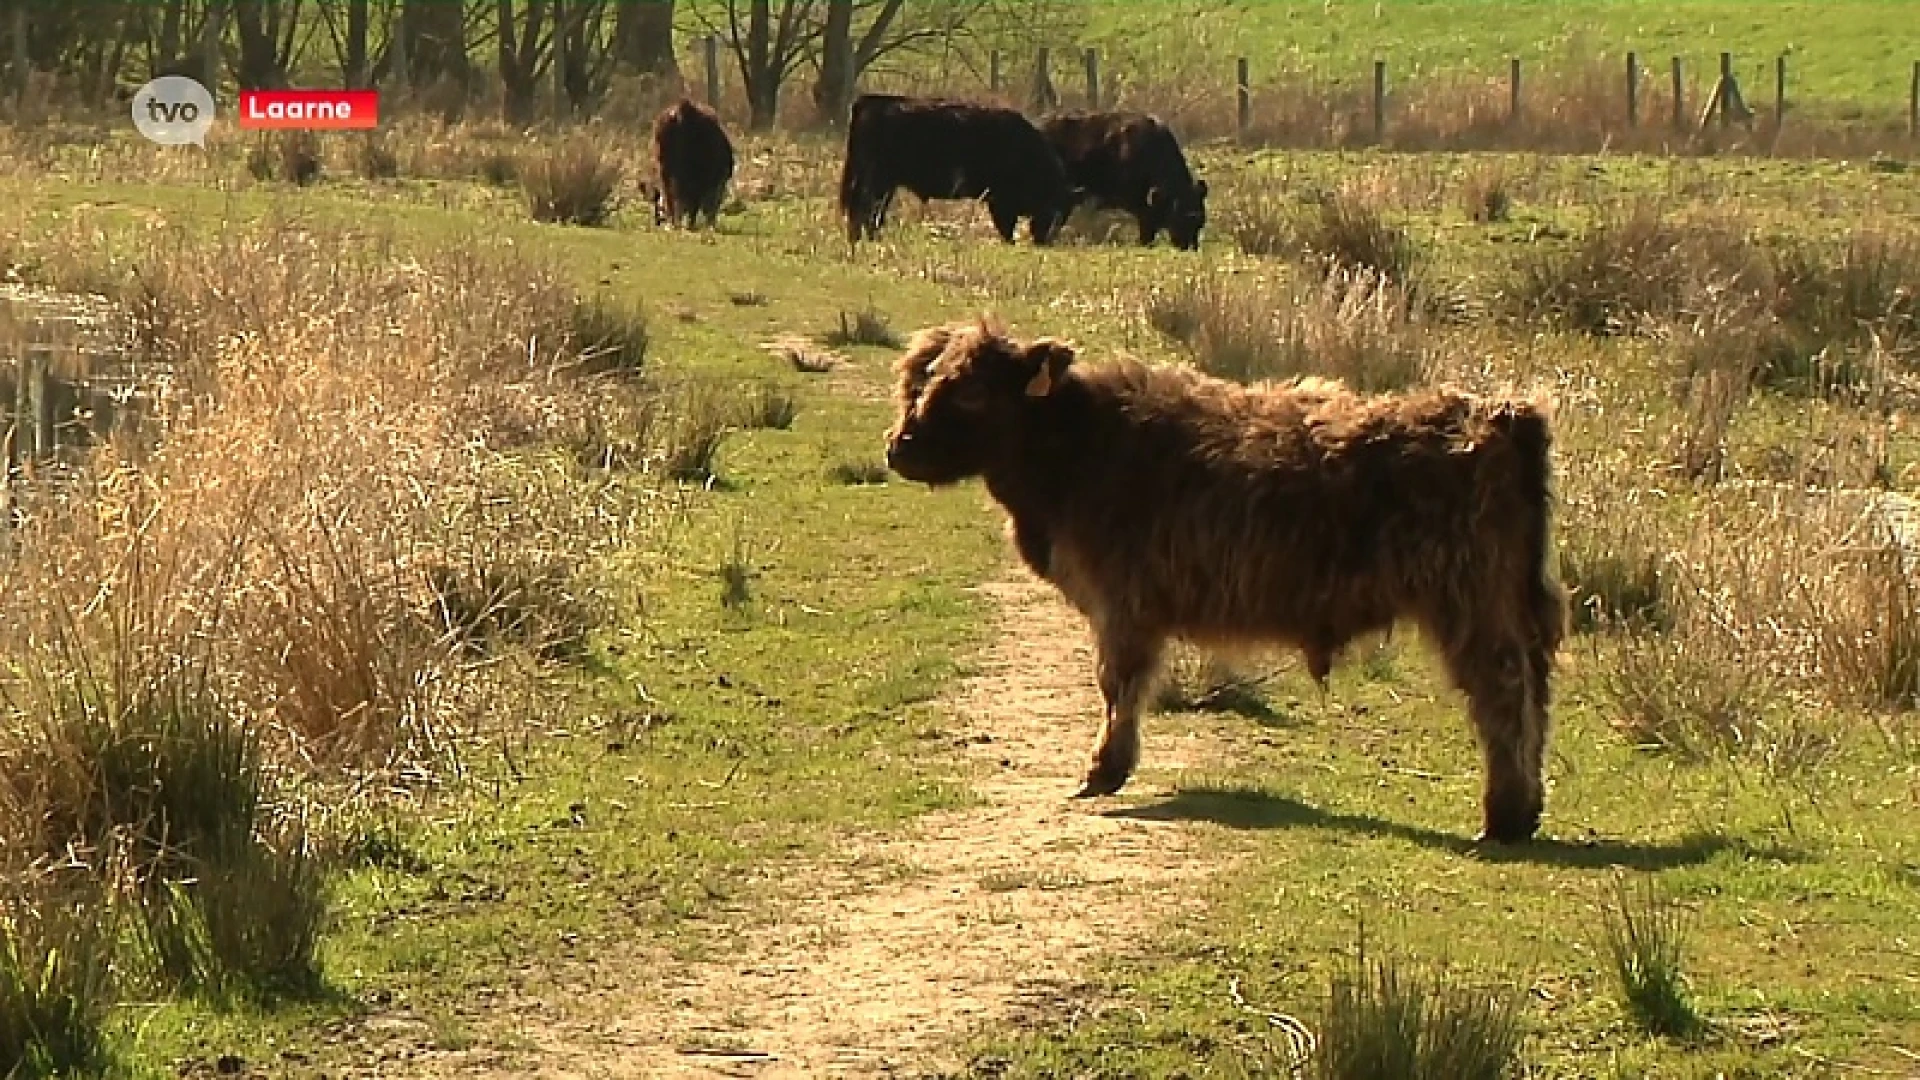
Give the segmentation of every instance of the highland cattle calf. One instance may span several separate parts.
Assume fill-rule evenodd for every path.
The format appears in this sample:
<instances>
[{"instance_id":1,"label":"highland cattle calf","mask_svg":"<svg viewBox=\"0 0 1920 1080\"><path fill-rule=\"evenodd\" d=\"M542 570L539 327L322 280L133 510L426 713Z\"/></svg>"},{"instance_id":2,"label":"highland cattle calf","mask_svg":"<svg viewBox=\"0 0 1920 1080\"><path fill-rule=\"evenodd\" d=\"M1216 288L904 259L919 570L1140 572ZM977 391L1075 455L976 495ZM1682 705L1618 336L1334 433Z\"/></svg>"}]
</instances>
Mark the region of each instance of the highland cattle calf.
<instances>
[{"instance_id":1,"label":"highland cattle calf","mask_svg":"<svg viewBox=\"0 0 1920 1080\"><path fill-rule=\"evenodd\" d=\"M710 108L684 97L658 114L653 129L653 146L659 182L655 197L657 221L663 218L692 229L702 214L711 226L715 225L735 164L733 147L717 115Z\"/></svg>"},{"instance_id":2,"label":"highland cattle calf","mask_svg":"<svg viewBox=\"0 0 1920 1080\"><path fill-rule=\"evenodd\" d=\"M1074 196L1063 165L1040 130L1017 110L968 102L884 94L862 94L852 105L838 203L846 218L850 243L877 236L896 191L903 187L923 200L984 200L1001 239L1011 244L1023 216L1035 244L1047 245L1071 209Z\"/></svg>"},{"instance_id":3,"label":"highland cattle calf","mask_svg":"<svg viewBox=\"0 0 1920 1080\"><path fill-rule=\"evenodd\" d=\"M1196 250L1206 221L1207 183L1194 178L1176 137L1166 125L1153 116L1137 112L1074 112L1058 114L1047 119L1041 128L1064 165L1080 201L1102 208L1129 212L1138 223L1140 244L1150 246L1163 229L1176 249Z\"/></svg>"},{"instance_id":4,"label":"highland cattle calf","mask_svg":"<svg viewBox=\"0 0 1920 1080\"><path fill-rule=\"evenodd\" d=\"M1322 683L1345 644L1408 619L1425 630L1466 701L1484 756L1483 839L1520 843L1536 834L1543 809L1550 673L1566 624L1566 595L1548 569L1551 415L1545 400L1477 397L1445 388L1370 398L1318 379L1246 388L1181 367L1077 363L1074 348L1050 338L1021 343L984 321L920 330L897 362L897 418L887 434L887 466L909 481L940 487L978 477L1008 516L1012 542L1029 569L1052 584L1087 619L1097 645L1097 679L1107 711L1080 796L1109 795L1124 786L1140 756L1139 726L1166 643L1179 638L1203 646L1270 644L1299 648Z\"/></svg>"}]
</instances>

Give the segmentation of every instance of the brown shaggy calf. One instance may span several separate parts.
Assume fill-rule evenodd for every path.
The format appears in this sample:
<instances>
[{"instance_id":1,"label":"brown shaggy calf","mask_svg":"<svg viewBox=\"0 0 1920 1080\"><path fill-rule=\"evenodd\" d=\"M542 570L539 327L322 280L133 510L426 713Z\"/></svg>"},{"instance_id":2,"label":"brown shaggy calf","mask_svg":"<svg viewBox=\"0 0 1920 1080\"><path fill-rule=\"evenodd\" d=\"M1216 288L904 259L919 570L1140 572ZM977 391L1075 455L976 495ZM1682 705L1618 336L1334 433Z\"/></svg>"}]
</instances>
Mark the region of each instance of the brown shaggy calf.
<instances>
[{"instance_id":1,"label":"brown shaggy calf","mask_svg":"<svg viewBox=\"0 0 1920 1080\"><path fill-rule=\"evenodd\" d=\"M1023 560L1087 618L1096 640L1106 716L1080 796L1111 794L1128 780L1140 755L1139 721L1169 639L1216 646L1266 643L1298 647L1321 681L1352 639L1410 618L1427 632L1468 703L1486 765L1481 839L1524 842L1540 825L1551 668L1566 625L1566 595L1548 571L1550 411L1545 401L1488 399L1444 389L1368 398L1319 380L1247 388L1180 367L1076 364L1072 347L1049 338L1021 344L985 322L919 330L898 362L898 417L888 434L887 463L901 477L938 488L978 476L1008 514L1011 537Z\"/></svg>"},{"instance_id":2,"label":"brown shaggy calf","mask_svg":"<svg viewBox=\"0 0 1920 1080\"><path fill-rule=\"evenodd\" d=\"M654 195L656 222L670 220L691 230L703 214L714 227L736 164L733 147L717 115L708 107L684 97L657 114L653 130L653 144L660 187Z\"/></svg>"}]
</instances>

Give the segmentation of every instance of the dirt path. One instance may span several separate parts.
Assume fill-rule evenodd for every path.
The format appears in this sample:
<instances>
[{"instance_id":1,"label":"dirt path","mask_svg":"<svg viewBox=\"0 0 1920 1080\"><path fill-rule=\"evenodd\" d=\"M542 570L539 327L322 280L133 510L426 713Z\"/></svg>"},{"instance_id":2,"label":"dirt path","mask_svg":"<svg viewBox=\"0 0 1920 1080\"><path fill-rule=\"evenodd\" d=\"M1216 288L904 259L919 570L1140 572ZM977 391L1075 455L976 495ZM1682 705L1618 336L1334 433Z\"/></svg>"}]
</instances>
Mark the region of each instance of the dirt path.
<instances>
[{"instance_id":1,"label":"dirt path","mask_svg":"<svg viewBox=\"0 0 1920 1080\"><path fill-rule=\"evenodd\" d=\"M985 805L927 815L899 833L847 845L830 866L781 873L802 896L774 926L758 927L719 942L709 952L723 960L651 970L599 971L571 1002L545 1003L510 1027L523 1052L441 1055L430 1071L443 1075L535 1075L545 1077L714 1077L923 1076L959 1066L953 1044L973 1028L1069 993L1089 957L1129 945L1129 935L1194 903L1190 884L1220 868L1218 844L1207 854L1199 825L1110 817L1116 800L1071 801L1099 709L1083 624L1044 585L1024 576L982 587L997 606L997 632L975 675L951 693L955 721ZM1209 760L1210 740L1164 727L1149 733L1147 769L1126 792L1133 800L1166 793L1155 777Z\"/></svg>"}]
</instances>

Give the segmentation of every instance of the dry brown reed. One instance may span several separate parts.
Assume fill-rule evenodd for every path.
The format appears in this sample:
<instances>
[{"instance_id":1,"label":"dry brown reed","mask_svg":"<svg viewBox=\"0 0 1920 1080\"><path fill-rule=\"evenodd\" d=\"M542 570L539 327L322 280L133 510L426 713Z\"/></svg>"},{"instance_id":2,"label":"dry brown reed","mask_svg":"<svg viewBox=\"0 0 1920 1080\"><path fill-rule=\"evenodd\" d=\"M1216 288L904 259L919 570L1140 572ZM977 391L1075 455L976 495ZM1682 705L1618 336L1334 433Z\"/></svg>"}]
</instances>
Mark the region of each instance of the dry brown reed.
<instances>
[{"instance_id":1,"label":"dry brown reed","mask_svg":"<svg viewBox=\"0 0 1920 1080\"><path fill-rule=\"evenodd\" d=\"M98 452L78 497L31 517L16 534L9 596L58 596L67 609L84 611L136 520L149 547L141 572L164 594L155 640L180 640L179 621L219 607L224 613L215 642L217 666L246 707L307 759L373 764L434 759L444 748L450 720L441 695L461 666L427 571L450 561L498 560L503 573L524 573L524 564L584 567L620 530L573 513L520 519L510 533L476 528L473 507L535 494L505 451L577 435L584 415L585 387L553 376L601 341L580 341L577 299L553 272L506 251L469 246L417 256L396 251L392 239L276 223L205 237L151 235L126 288L153 354L171 362L181 391L155 422L165 433L138 461L111 446ZM31 617L10 619L15 647L31 648ZM547 510L575 501L549 490Z\"/></svg>"},{"instance_id":2,"label":"dry brown reed","mask_svg":"<svg viewBox=\"0 0 1920 1080\"><path fill-rule=\"evenodd\" d=\"M1249 382L1309 375L1339 379L1362 391L1399 389L1424 381L1433 373L1435 360L1404 288L1374 271L1334 269L1323 277L1272 277L1250 274L1197 275L1153 291L1144 316L1151 327L1184 347L1202 370L1238 381Z\"/></svg>"}]
</instances>

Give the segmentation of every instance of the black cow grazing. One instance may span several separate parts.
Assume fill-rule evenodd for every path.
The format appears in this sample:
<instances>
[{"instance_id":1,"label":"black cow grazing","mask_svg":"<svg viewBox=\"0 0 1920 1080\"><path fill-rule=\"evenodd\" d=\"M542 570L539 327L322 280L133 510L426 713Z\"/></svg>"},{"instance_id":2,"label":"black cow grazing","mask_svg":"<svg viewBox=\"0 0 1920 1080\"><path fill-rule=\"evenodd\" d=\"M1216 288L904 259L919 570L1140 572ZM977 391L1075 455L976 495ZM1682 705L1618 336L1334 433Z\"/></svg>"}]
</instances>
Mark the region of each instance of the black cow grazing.
<instances>
[{"instance_id":1,"label":"black cow grazing","mask_svg":"<svg viewBox=\"0 0 1920 1080\"><path fill-rule=\"evenodd\" d=\"M997 232L1011 244L1021 217L1027 218L1034 243L1048 245L1071 209L1074 197L1063 165L1040 130L1020 112L1008 108L944 99L863 93L852 106L838 203L847 220L850 243L877 236L897 189L904 187L926 202L936 199L985 200Z\"/></svg>"},{"instance_id":2,"label":"black cow grazing","mask_svg":"<svg viewBox=\"0 0 1920 1080\"><path fill-rule=\"evenodd\" d=\"M1150 245L1163 229L1175 247L1185 250L1196 250L1206 219L1207 183L1194 177L1172 131L1154 116L1136 112L1073 112L1057 114L1044 122L1043 131L1061 159L1081 202L1131 213L1138 223L1141 245Z\"/></svg>"},{"instance_id":3,"label":"black cow grazing","mask_svg":"<svg viewBox=\"0 0 1920 1080\"><path fill-rule=\"evenodd\" d=\"M699 216L704 214L710 226L717 225L717 216L734 169L734 149L717 115L710 108L684 97L657 115L653 130L653 144L660 185L654 194L657 221L668 219L694 229Z\"/></svg>"}]
</instances>

